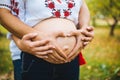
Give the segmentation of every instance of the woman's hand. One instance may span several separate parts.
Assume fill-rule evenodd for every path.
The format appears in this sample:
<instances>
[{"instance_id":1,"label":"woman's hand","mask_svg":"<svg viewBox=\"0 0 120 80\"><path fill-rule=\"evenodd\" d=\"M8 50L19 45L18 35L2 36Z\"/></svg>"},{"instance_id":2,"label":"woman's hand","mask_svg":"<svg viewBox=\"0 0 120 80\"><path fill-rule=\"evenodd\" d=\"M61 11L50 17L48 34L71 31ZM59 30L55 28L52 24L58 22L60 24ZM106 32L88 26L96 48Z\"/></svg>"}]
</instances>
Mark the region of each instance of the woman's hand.
<instances>
[{"instance_id":1,"label":"woman's hand","mask_svg":"<svg viewBox=\"0 0 120 80\"><path fill-rule=\"evenodd\" d=\"M78 55L82 48L83 48L91 42L94 36L94 31L92 26L84 26L79 30L78 30L70 32L71 33L67 36L75 36L77 40L77 43L75 47L72 52L68 55L68 61L71 61L72 60Z\"/></svg>"},{"instance_id":2,"label":"woman's hand","mask_svg":"<svg viewBox=\"0 0 120 80\"><path fill-rule=\"evenodd\" d=\"M73 30L75 31L71 31L68 35L68 37L71 36L75 36L76 40L76 44L74 48L70 54L68 56L67 61L69 62L73 60L79 53L77 52L81 51L82 48L83 50L83 44L82 39L83 35L81 34L81 30Z\"/></svg>"},{"instance_id":3,"label":"woman's hand","mask_svg":"<svg viewBox=\"0 0 120 80\"><path fill-rule=\"evenodd\" d=\"M50 39L49 45L50 44L55 46L55 48L53 50L54 54L48 54L49 58L52 58L50 59L54 61L51 61L57 64L64 63L68 62L66 61L67 57L67 56L63 51L58 45L56 41L57 38L59 37L63 37L67 36L63 33L65 32L60 31L56 31L56 33L54 30L54 32L50 34L48 38Z\"/></svg>"}]
</instances>

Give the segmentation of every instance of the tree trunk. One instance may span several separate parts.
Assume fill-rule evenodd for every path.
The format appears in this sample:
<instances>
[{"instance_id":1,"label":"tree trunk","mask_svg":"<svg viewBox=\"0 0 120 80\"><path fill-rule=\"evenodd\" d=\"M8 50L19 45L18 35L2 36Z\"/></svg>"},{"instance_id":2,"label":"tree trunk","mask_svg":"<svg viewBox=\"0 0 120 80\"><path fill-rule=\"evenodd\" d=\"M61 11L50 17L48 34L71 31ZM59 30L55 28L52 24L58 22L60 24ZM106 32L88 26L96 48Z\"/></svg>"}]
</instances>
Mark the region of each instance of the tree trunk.
<instances>
[{"instance_id":1,"label":"tree trunk","mask_svg":"<svg viewBox=\"0 0 120 80\"><path fill-rule=\"evenodd\" d=\"M114 20L114 21L113 25L109 26L111 27L110 32L110 36L114 36L114 31L116 24L117 26L118 21L115 17Z\"/></svg>"}]
</instances>

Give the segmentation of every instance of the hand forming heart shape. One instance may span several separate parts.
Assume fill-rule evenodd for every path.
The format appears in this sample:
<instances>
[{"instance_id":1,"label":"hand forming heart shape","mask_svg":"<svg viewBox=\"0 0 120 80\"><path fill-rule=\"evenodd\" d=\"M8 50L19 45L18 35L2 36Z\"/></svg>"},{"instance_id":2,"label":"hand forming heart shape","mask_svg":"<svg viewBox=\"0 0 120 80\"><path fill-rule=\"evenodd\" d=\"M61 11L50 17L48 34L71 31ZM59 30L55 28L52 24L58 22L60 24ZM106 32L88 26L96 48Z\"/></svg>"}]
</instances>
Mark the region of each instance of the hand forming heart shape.
<instances>
[{"instance_id":1,"label":"hand forming heart shape","mask_svg":"<svg viewBox=\"0 0 120 80\"><path fill-rule=\"evenodd\" d=\"M62 53L67 56L70 54L70 53L74 48L76 44L76 38L77 37L73 36L66 37L65 34L67 34L71 31L76 30L76 28L75 24L71 21L66 19L58 18L50 18L45 20L44 20L39 23L33 27L35 28L35 29L48 35L47 39L48 38L52 40L51 41L50 44L55 45L57 49L61 51L59 51L54 51L53 53L54 55L58 55L58 52L59 52L59 54L62 58L64 56L60 55ZM62 61L57 61L57 62L53 60L45 59L47 61L51 63L58 64L62 63L60 62ZM65 33L64 35L59 33L61 33L61 32ZM46 38L44 35L43 38Z\"/></svg>"}]
</instances>

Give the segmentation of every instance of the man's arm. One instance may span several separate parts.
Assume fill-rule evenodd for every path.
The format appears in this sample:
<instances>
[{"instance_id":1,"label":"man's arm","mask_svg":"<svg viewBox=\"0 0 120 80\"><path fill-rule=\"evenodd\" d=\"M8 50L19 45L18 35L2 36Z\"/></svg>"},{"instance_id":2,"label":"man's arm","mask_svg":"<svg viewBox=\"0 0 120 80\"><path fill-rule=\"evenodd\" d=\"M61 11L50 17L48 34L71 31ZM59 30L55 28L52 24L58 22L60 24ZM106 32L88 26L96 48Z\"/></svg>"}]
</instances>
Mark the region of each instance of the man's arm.
<instances>
[{"instance_id":1,"label":"man's arm","mask_svg":"<svg viewBox=\"0 0 120 80\"><path fill-rule=\"evenodd\" d=\"M36 32L38 31L34 29L25 24L16 17L13 15L12 15L10 11L4 8L0 8L0 22L8 31L17 36L20 38L24 35L28 33L35 32Z\"/></svg>"},{"instance_id":2,"label":"man's arm","mask_svg":"<svg viewBox=\"0 0 120 80\"><path fill-rule=\"evenodd\" d=\"M25 35L24 35L22 39L20 39L17 37L13 35L12 34L12 38L20 50L21 50L30 54L35 55L39 55L40 58L41 56L41 58L47 55L47 54L52 53L50 49L54 48L53 47L53 46L46 45L50 42L48 40L44 40L32 41L30 40L37 36L37 34L35 33L30 33Z\"/></svg>"},{"instance_id":3,"label":"man's arm","mask_svg":"<svg viewBox=\"0 0 120 80\"><path fill-rule=\"evenodd\" d=\"M90 42L91 42L94 36L94 31L93 26L90 26L90 13L87 5L85 1L86 0L83 0L83 3L80 10L79 17L79 28L81 29L81 33L85 36L83 38L82 36L83 43L84 41L83 45L85 46Z\"/></svg>"}]
</instances>

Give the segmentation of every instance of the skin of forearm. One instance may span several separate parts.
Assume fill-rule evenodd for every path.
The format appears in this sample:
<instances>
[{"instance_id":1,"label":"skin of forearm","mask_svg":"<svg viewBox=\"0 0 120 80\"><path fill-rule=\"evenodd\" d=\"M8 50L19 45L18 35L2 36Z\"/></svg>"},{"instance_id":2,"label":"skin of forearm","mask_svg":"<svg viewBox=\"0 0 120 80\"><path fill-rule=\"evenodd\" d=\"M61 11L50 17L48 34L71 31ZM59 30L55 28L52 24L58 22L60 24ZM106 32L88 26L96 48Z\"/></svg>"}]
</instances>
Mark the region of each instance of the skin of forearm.
<instances>
[{"instance_id":1,"label":"skin of forearm","mask_svg":"<svg viewBox=\"0 0 120 80\"><path fill-rule=\"evenodd\" d=\"M36 32L38 31L34 29L25 24L16 17L17 16L12 15L10 11L5 9L0 9L0 22L4 27L5 28L10 32L16 36L20 38L22 38L22 36L28 33L35 32Z\"/></svg>"},{"instance_id":2,"label":"skin of forearm","mask_svg":"<svg viewBox=\"0 0 120 80\"><path fill-rule=\"evenodd\" d=\"M87 5L84 0L83 1L83 3L80 10L79 17L79 27L81 27L85 25L89 25L90 21L90 13Z\"/></svg>"},{"instance_id":3,"label":"skin of forearm","mask_svg":"<svg viewBox=\"0 0 120 80\"><path fill-rule=\"evenodd\" d=\"M12 35L12 38L19 48L20 48L20 39L14 35Z\"/></svg>"}]
</instances>

